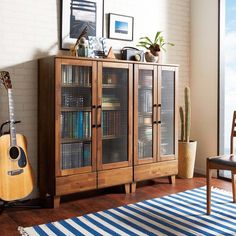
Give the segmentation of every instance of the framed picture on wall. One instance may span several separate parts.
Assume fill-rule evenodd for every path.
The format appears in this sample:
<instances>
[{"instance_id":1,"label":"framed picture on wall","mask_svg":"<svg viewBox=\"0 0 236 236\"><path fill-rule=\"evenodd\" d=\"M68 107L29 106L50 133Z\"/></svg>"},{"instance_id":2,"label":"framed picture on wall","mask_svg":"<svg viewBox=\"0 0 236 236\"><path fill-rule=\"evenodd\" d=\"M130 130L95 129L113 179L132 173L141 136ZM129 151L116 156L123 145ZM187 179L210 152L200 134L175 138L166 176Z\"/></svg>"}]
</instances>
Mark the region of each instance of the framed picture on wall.
<instances>
[{"instance_id":1,"label":"framed picture on wall","mask_svg":"<svg viewBox=\"0 0 236 236\"><path fill-rule=\"evenodd\" d=\"M134 18L130 16L127 16L110 13L109 16L109 24L108 37L112 39L117 39L121 40L132 41L133 39L133 30Z\"/></svg>"},{"instance_id":2,"label":"framed picture on wall","mask_svg":"<svg viewBox=\"0 0 236 236\"><path fill-rule=\"evenodd\" d=\"M61 49L69 49L71 45L74 45L78 37L87 26L87 35L90 36L103 37L103 18L104 0L61 0Z\"/></svg>"}]
</instances>

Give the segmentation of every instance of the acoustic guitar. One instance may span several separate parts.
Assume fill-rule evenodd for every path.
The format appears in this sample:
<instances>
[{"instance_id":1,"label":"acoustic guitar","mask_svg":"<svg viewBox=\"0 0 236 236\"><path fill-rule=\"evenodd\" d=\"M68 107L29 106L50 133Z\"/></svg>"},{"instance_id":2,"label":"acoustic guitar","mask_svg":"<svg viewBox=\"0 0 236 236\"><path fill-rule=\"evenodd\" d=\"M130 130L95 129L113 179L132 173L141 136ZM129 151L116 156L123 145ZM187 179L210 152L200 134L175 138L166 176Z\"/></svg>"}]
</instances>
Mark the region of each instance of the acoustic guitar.
<instances>
[{"instance_id":1,"label":"acoustic guitar","mask_svg":"<svg viewBox=\"0 0 236 236\"><path fill-rule=\"evenodd\" d=\"M27 145L26 138L20 134L16 134L14 115L14 110L12 94L12 87L9 72L5 71L0 71L0 79L4 85L7 90L8 95L9 113L10 134L5 134L0 137L0 198L5 201L12 201L21 199L25 197L31 193L33 189L33 179L32 170L28 159L27 150Z\"/></svg>"}]
</instances>

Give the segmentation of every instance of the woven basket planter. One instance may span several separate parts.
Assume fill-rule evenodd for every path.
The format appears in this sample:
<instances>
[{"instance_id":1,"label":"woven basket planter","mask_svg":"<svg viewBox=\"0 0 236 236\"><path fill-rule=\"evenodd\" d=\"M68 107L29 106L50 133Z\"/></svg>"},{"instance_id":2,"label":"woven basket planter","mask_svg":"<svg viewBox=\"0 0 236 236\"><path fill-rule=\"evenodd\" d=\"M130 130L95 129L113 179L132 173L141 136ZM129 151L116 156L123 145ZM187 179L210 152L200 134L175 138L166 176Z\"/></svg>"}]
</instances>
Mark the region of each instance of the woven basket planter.
<instances>
[{"instance_id":1,"label":"woven basket planter","mask_svg":"<svg viewBox=\"0 0 236 236\"><path fill-rule=\"evenodd\" d=\"M181 178L191 178L193 177L195 161L197 144L197 141L184 142L180 142L179 140L178 151L178 176Z\"/></svg>"}]
</instances>

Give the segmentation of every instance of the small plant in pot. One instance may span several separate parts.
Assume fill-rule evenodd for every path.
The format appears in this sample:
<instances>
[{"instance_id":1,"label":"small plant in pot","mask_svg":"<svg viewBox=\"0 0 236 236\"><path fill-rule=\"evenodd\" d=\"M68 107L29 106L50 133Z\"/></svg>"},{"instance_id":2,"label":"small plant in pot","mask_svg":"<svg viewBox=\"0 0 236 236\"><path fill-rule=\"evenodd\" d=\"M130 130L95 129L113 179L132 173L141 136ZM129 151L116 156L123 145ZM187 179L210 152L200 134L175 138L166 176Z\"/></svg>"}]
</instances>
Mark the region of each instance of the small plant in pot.
<instances>
[{"instance_id":1,"label":"small plant in pot","mask_svg":"<svg viewBox=\"0 0 236 236\"><path fill-rule=\"evenodd\" d=\"M142 47L148 50L150 50L145 53L145 57L146 61L151 62L161 62L161 50L166 51L165 46L167 45L174 46L174 44L169 42L165 42L165 40L162 34L162 31L158 31L155 36L154 40L152 40L148 37L147 36L143 37L140 38L137 46Z\"/></svg>"},{"instance_id":2,"label":"small plant in pot","mask_svg":"<svg viewBox=\"0 0 236 236\"><path fill-rule=\"evenodd\" d=\"M190 140L191 117L191 106L190 93L190 89L189 87L185 87L184 92L185 108L185 112L182 106L179 109L180 113L181 129L181 139L179 140L178 151L178 176L182 178L193 178L195 160L196 154L197 141Z\"/></svg>"}]
</instances>

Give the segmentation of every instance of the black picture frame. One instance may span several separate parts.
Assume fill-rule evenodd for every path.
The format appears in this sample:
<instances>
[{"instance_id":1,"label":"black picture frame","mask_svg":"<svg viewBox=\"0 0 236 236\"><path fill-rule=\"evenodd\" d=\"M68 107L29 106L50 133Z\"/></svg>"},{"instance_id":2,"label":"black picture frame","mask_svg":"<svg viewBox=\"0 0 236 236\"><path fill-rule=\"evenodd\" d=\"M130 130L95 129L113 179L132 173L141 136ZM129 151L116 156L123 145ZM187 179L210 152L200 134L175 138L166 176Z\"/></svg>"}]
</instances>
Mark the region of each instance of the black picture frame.
<instances>
[{"instance_id":1,"label":"black picture frame","mask_svg":"<svg viewBox=\"0 0 236 236\"><path fill-rule=\"evenodd\" d=\"M108 34L108 38L113 39L115 39L127 41L133 41L134 20L134 17L130 16L121 15L113 13L109 13L109 18L108 16L109 21Z\"/></svg>"},{"instance_id":2,"label":"black picture frame","mask_svg":"<svg viewBox=\"0 0 236 236\"><path fill-rule=\"evenodd\" d=\"M73 45L74 45L78 37L84 28L87 26L88 31L87 35L90 36L103 37L104 9L104 0L61 0L61 20L60 43L60 49L69 49Z\"/></svg>"}]
</instances>

